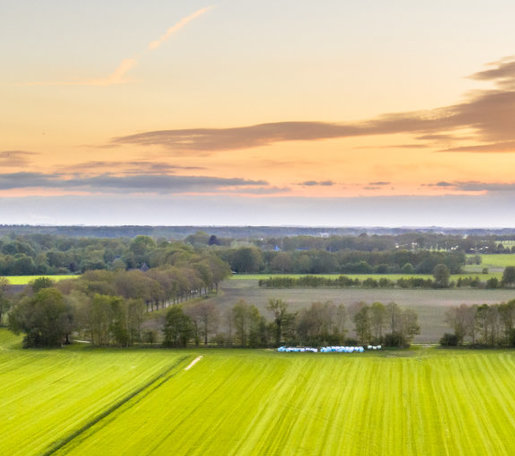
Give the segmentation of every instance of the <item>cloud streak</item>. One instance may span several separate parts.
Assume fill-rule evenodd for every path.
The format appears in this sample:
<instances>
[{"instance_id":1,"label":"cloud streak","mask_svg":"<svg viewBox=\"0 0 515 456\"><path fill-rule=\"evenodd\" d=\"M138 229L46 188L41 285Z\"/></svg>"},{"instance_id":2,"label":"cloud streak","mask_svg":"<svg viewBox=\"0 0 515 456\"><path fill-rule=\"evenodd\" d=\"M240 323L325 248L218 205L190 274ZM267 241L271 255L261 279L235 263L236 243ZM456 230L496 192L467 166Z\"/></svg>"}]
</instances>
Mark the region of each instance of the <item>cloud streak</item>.
<instances>
[{"instance_id":1,"label":"cloud streak","mask_svg":"<svg viewBox=\"0 0 515 456\"><path fill-rule=\"evenodd\" d=\"M329 180L324 181L320 181L308 180L310 181L305 181L298 184L297 185L310 187L317 186L332 186L336 184L334 182Z\"/></svg>"},{"instance_id":2,"label":"cloud streak","mask_svg":"<svg viewBox=\"0 0 515 456\"><path fill-rule=\"evenodd\" d=\"M36 188L81 191L92 193L147 193L170 194L193 193L214 193L221 192L232 193L269 194L287 191L287 188L281 188L271 187L266 180L251 180L240 178L225 178L206 176L181 176L146 174L118 176L109 173L93 176L75 176L71 177L58 173L51 174L20 172L14 173L0 174L0 190L15 190Z\"/></svg>"},{"instance_id":3,"label":"cloud streak","mask_svg":"<svg viewBox=\"0 0 515 456\"><path fill-rule=\"evenodd\" d=\"M110 74L101 78L85 79L73 81L28 82L22 85L29 86L107 86L123 84L130 82L126 77L127 73L139 64L139 63L145 52L139 55L122 60L116 69ZM147 47L146 52L152 51L158 48L174 34L183 28L189 23L209 11L213 6L200 9L189 15L181 19L167 30L166 33L157 40L150 42Z\"/></svg>"},{"instance_id":4,"label":"cloud streak","mask_svg":"<svg viewBox=\"0 0 515 456\"><path fill-rule=\"evenodd\" d=\"M515 182L490 182L468 181L458 181L452 182L440 181L440 182L424 185L427 187L447 188L454 191L466 192L497 193L501 192L502 193L508 192L515 193Z\"/></svg>"},{"instance_id":5,"label":"cloud streak","mask_svg":"<svg viewBox=\"0 0 515 456\"><path fill-rule=\"evenodd\" d=\"M209 6L198 10L188 16L185 17L169 28L167 30L160 38L154 41L150 42L148 46L148 50L154 50L158 48L174 34L183 28L189 23L207 12L213 8L213 6Z\"/></svg>"},{"instance_id":6,"label":"cloud streak","mask_svg":"<svg viewBox=\"0 0 515 456\"><path fill-rule=\"evenodd\" d=\"M131 161L94 161L79 163L69 166L63 167L59 170L63 173L86 173L90 172L99 174L100 170L106 169L110 170L117 169L124 174L172 174L178 171L194 171L205 170L205 167L193 166L185 166L170 164L165 162L161 162L140 160L135 160Z\"/></svg>"},{"instance_id":7,"label":"cloud streak","mask_svg":"<svg viewBox=\"0 0 515 456\"><path fill-rule=\"evenodd\" d=\"M35 155L37 153L27 151L19 150L5 150L0 152L0 166L5 167L20 167L28 165L29 163L28 157Z\"/></svg>"},{"instance_id":8,"label":"cloud streak","mask_svg":"<svg viewBox=\"0 0 515 456\"><path fill-rule=\"evenodd\" d=\"M150 131L114 138L111 144L132 144L146 146L160 145L176 153L204 152L203 153L261 147L287 141L314 141L372 135L411 134L419 142L404 146L410 148L430 146L435 140L448 142L445 152L515 152L515 129L512 124L515 117L515 58L507 58L493 64L495 68L473 74L471 78L494 83L494 88L472 92L460 103L431 110L388 114L361 122L344 124L313 121L279 122L228 128L199 128ZM480 143L471 146L459 144L463 140L473 140ZM465 138L461 136L463 130L473 130L474 134Z\"/></svg>"}]
</instances>

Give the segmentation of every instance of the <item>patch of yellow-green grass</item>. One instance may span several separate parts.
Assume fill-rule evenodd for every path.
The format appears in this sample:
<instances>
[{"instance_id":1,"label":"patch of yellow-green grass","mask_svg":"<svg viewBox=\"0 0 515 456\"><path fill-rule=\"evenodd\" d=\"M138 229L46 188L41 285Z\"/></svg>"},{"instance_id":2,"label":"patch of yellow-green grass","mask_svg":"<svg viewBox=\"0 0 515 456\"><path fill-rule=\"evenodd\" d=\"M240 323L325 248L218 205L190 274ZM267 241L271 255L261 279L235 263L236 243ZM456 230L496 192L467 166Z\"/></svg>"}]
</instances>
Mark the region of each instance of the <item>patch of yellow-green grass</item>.
<instances>
[{"instance_id":1,"label":"patch of yellow-green grass","mask_svg":"<svg viewBox=\"0 0 515 456\"><path fill-rule=\"evenodd\" d=\"M70 279L74 279L78 277L77 275L35 275L31 276L2 276L8 280L9 284L14 285L26 285L35 280L43 277L48 278L55 282Z\"/></svg>"},{"instance_id":2,"label":"patch of yellow-green grass","mask_svg":"<svg viewBox=\"0 0 515 456\"><path fill-rule=\"evenodd\" d=\"M0 421L0 455L42 455L54 449L63 441L94 422L99 417L117 407L143 387L149 385L162 374L171 374L170 369L180 369L178 362L186 362L189 357L183 353L111 350L28 350L9 348L9 336L1 335L0 340L7 339L7 344L2 343L0 351ZM0 333L7 331L3 328Z\"/></svg>"},{"instance_id":3,"label":"patch of yellow-green grass","mask_svg":"<svg viewBox=\"0 0 515 456\"><path fill-rule=\"evenodd\" d=\"M480 256L482 260L481 267L500 267L504 268L507 266L515 266L515 254L484 254Z\"/></svg>"},{"instance_id":4,"label":"patch of yellow-green grass","mask_svg":"<svg viewBox=\"0 0 515 456\"><path fill-rule=\"evenodd\" d=\"M496 277L500 278L502 275L502 273L507 266L515 266L515 254L482 254L478 256L480 256L482 261L480 265L473 264L464 266L465 271L469 273L481 273L484 268L487 268L490 274L492 273L497 274ZM470 257L474 257L477 255L467 255Z\"/></svg>"},{"instance_id":5,"label":"patch of yellow-green grass","mask_svg":"<svg viewBox=\"0 0 515 456\"><path fill-rule=\"evenodd\" d=\"M481 351L426 348L406 351L390 351L359 354L285 354L267 350L181 350L123 349L27 350L8 348L0 351L0 454L19 455L192 455L406 455L511 455L515 453L515 390L513 379L515 368L515 351L485 350ZM0 340L14 341L0 330ZM184 369L201 355L200 359L189 370Z\"/></svg>"},{"instance_id":6,"label":"patch of yellow-green grass","mask_svg":"<svg viewBox=\"0 0 515 456\"><path fill-rule=\"evenodd\" d=\"M511 455L515 450L515 391L513 387L515 353L495 351L475 352L423 349L408 353L366 354L362 355L282 354L253 351L204 351L204 357L189 371L182 371L140 400L125 404L104 422L98 422L77 439L62 448L57 454L84 455L101 454L148 455L340 455L445 455Z\"/></svg>"}]
</instances>

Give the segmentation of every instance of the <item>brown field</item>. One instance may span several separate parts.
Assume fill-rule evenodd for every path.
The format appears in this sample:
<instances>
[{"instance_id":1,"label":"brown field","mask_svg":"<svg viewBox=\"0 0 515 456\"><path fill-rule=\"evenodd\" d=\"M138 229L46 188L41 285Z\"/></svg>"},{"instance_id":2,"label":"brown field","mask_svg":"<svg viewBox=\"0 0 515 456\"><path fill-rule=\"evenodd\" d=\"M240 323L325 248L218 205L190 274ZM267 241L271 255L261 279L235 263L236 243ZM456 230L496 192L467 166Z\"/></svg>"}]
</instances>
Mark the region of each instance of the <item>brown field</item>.
<instances>
[{"instance_id":1,"label":"brown field","mask_svg":"<svg viewBox=\"0 0 515 456\"><path fill-rule=\"evenodd\" d=\"M258 288L258 280L229 280L222 283L219 295L211 299L224 310L230 308L240 299L257 306L263 315L269 316L266 309L266 304L270 298L280 298L289 303L291 310L299 310L317 301L332 301L336 303L343 303L347 306L360 301L370 303L378 301L384 303L395 302L402 306L412 308L418 313L421 332L415 339L415 343L436 343L445 332L452 332L447 326L444 319L446 309L463 303L470 304L489 304L509 301L515 298L515 290L487 290L465 289L421 290L386 289L329 289L325 288L311 289L272 289ZM352 323L348 321L348 330L352 327Z\"/></svg>"}]
</instances>

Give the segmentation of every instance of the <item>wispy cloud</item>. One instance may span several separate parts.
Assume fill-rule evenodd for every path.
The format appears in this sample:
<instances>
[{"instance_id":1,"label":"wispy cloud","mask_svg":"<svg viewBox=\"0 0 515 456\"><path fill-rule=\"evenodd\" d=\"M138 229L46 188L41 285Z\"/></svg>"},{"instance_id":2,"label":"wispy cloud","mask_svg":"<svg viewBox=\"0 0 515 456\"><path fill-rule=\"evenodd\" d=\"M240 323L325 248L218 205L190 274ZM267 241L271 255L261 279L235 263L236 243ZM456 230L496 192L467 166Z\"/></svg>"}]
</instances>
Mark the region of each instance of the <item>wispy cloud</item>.
<instances>
[{"instance_id":1,"label":"wispy cloud","mask_svg":"<svg viewBox=\"0 0 515 456\"><path fill-rule=\"evenodd\" d=\"M35 155L37 153L27 151L19 150L5 150L0 152L0 166L5 167L19 167L26 166L29 162L28 157Z\"/></svg>"},{"instance_id":2,"label":"wispy cloud","mask_svg":"<svg viewBox=\"0 0 515 456\"><path fill-rule=\"evenodd\" d=\"M483 153L511 153L515 152L515 141L507 141L505 142L501 142L476 145L453 147L443 150L443 152L460 152Z\"/></svg>"},{"instance_id":3,"label":"wispy cloud","mask_svg":"<svg viewBox=\"0 0 515 456\"><path fill-rule=\"evenodd\" d=\"M153 41L148 44L146 51L136 56L122 60L116 69L110 74L104 77L98 78L83 79L72 81L47 81L31 82L22 84L26 86L108 86L122 84L130 82L126 77L127 73L137 65L145 53L156 49L159 47L174 34L186 26L187 24L209 11L213 6L200 9L189 15L181 19L167 30L165 34L161 36L158 40Z\"/></svg>"},{"instance_id":4,"label":"wispy cloud","mask_svg":"<svg viewBox=\"0 0 515 456\"><path fill-rule=\"evenodd\" d=\"M305 186L309 186L307 187L316 186L332 186L336 184L334 182L329 180L324 181L320 181L310 180L309 181L305 181L298 184L296 185Z\"/></svg>"},{"instance_id":5,"label":"wispy cloud","mask_svg":"<svg viewBox=\"0 0 515 456\"><path fill-rule=\"evenodd\" d=\"M188 16L184 17L178 22L169 28L167 30L160 38L154 41L150 42L148 46L148 50L154 50L161 46L164 42L168 40L172 35L180 30L184 27L190 22L204 14L213 8L213 6L209 6L198 10Z\"/></svg>"},{"instance_id":6,"label":"wispy cloud","mask_svg":"<svg viewBox=\"0 0 515 456\"><path fill-rule=\"evenodd\" d=\"M127 72L133 68L138 64L138 60L135 58L129 58L123 60L115 70L114 72L107 76L102 78L85 79L81 80L70 81L30 82L23 85L28 86L107 86L121 84L128 82L125 78Z\"/></svg>"},{"instance_id":7,"label":"wispy cloud","mask_svg":"<svg viewBox=\"0 0 515 456\"><path fill-rule=\"evenodd\" d=\"M141 160L135 160L133 161L96 161L84 162L62 167L58 170L63 173L94 173L98 174L100 170L111 170L115 169L119 170L119 174L172 174L178 171L194 171L205 170L205 167L193 166L185 166L172 164L164 162Z\"/></svg>"},{"instance_id":8,"label":"wispy cloud","mask_svg":"<svg viewBox=\"0 0 515 456\"><path fill-rule=\"evenodd\" d=\"M342 124L312 121L267 123L247 126L227 128L200 128L151 131L114 138L112 144L159 145L178 153L199 152L210 153L218 151L252 148L288 141L313 141L369 135L410 134L419 142L393 147L423 148L427 145L434 145L434 141L446 141L446 151L479 152L515 152L515 129L512 122L515 117L515 58L508 58L495 63L495 68L473 74L471 78L493 82L495 87L490 89L472 92L460 103L431 110L389 114L355 123ZM473 146L460 144L463 139L477 142ZM465 138L460 136L465 129L474 133Z\"/></svg>"},{"instance_id":9,"label":"wispy cloud","mask_svg":"<svg viewBox=\"0 0 515 456\"><path fill-rule=\"evenodd\" d=\"M170 194L195 193L234 193L265 194L282 192L289 189L271 187L266 180L253 180L238 178L224 178L208 176L183 176L144 174L119 176L107 173L94 176L71 176L60 173L36 173L21 172L0 174L0 190L15 190L35 188L81 191L92 193L147 193Z\"/></svg>"},{"instance_id":10,"label":"wispy cloud","mask_svg":"<svg viewBox=\"0 0 515 456\"><path fill-rule=\"evenodd\" d=\"M447 188L454 191L467 192L495 193L502 192L515 192L515 182L490 182L468 181L457 181L451 182L441 181L436 183L425 184L426 187L432 187Z\"/></svg>"}]
</instances>

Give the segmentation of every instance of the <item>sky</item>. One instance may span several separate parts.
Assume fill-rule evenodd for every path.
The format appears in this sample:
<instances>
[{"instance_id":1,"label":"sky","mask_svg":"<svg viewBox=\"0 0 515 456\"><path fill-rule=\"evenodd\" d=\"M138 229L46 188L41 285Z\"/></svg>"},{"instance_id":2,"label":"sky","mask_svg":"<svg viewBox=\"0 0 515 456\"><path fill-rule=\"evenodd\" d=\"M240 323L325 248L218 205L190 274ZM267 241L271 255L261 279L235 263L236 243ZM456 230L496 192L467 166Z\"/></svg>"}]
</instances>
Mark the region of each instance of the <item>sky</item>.
<instances>
[{"instance_id":1,"label":"sky","mask_svg":"<svg viewBox=\"0 0 515 456\"><path fill-rule=\"evenodd\" d=\"M515 3L507 0L421 0L364 1L310 0L134 1L0 0L0 224L172 225L444 226L453 227L515 227Z\"/></svg>"}]
</instances>

